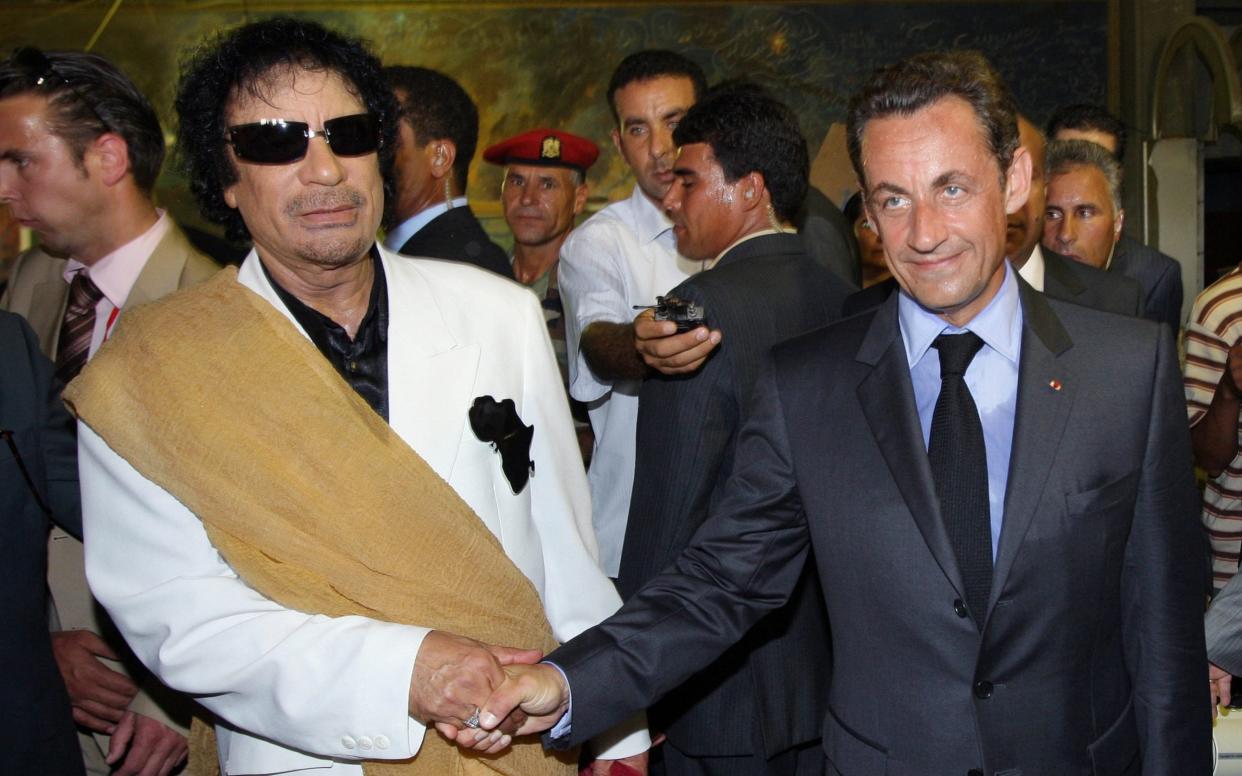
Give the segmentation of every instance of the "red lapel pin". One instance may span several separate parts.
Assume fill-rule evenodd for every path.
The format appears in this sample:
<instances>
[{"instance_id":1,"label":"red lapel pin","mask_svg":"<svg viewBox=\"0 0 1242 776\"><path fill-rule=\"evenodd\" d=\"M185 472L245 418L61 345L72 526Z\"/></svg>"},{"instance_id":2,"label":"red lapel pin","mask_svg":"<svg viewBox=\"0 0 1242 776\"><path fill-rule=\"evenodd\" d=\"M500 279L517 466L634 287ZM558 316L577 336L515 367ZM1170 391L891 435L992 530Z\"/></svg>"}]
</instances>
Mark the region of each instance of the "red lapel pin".
<instances>
[{"instance_id":1,"label":"red lapel pin","mask_svg":"<svg viewBox=\"0 0 1242 776\"><path fill-rule=\"evenodd\" d=\"M1051 388L1055 391L1060 391L1062 387L1062 383L1056 379L1052 379L1049 383L1050 388Z\"/></svg>"}]
</instances>

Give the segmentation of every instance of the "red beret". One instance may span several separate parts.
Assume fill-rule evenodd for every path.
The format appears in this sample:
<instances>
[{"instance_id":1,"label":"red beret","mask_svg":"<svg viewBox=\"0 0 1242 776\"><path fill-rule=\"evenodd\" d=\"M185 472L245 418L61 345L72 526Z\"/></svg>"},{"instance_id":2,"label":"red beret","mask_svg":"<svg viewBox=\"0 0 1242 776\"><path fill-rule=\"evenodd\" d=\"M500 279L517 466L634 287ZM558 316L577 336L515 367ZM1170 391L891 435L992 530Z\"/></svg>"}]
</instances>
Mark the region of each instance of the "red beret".
<instances>
[{"instance_id":1,"label":"red beret","mask_svg":"<svg viewBox=\"0 0 1242 776\"><path fill-rule=\"evenodd\" d=\"M512 163L572 167L584 172L598 159L599 148L590 140L570 133L554 129L540 128L520 134L497 143L484 150L483 157L487 162L502 165Z\"/></svg>"}]
</instances>

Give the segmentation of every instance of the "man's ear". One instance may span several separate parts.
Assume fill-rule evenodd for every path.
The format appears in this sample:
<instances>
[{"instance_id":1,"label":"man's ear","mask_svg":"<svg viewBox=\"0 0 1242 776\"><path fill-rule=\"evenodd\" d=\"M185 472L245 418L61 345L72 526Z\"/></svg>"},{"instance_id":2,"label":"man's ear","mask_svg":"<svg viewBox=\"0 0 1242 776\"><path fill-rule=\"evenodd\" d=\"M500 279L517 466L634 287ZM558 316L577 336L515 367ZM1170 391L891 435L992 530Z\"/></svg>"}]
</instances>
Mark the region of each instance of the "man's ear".
<instances>
[{"instance_id":1,"label":"man's ear","mask_svg":"<svg viewBox=\"0 0 1242 776\"><path fill-rule=\"evenodd\" d=\"M434 177L440 179L452 173L457 151L454 141L447 139L433 139L425 146L424 151L427 155L429 165Z\"/></svg>"},{"instance_id":2,"label":"man's ear","mask_svg":"<svg viewBox=\"0 0 1242 776\"><path fill-rule=\"evenodd\" d=\"M734 185L741 197L741 205L744 210L752 210L758 207L766 206L770 200L763 175L757 171L752 171L738 180Z\"/></svg>"},{"instance_id":3,"label":"man's ear","mask_svg":"<svg viewBox=\"0 0 1242 776\"><path fill-rule=\"evenodd\" d=\"M575 216L579 215L583 210L588 199L589 194L589 190L586 183L582 183L576 187L574 197L573 212Z\"/></svg>"},{"instance_id":4,"label":"man's ear","mask_svg":"<svg viewBox=\"0 0 1242 776\"><path fill-rule=\"evenodd\" d=\"M130 171L130 163L127 143L121 136L113 132L105 132L90 143L84 154L90 157L87 168L97 170L103 183L108 186L114 186L123 180Z\"/></svg>"},{"instance_id":5,"label":"man's ear","mask_svg":"<svg viewBox=\"0 0 1242 776\"><path fill-rule=\"evenodd\" d=\"M1114 243L1118 242L1122 233L1125 214L1124 208L1118 210L1114 220Z\"/></svg>"},{"instance_id":6,"label":"man's ear","mask_svg":"<svg viewBox=\"0 0 1242 776\"><path fill-rule=\"evenodd\" d=\"M1019 210L1025 205L1030 193L1032 170L1032 161L1029 151L1024 147L1019 146L1015 151L1005 180L1006 214L1013 214Z\"/></svg>"},{"instance_id":7,"label":"man's ear","mask_svg":"<svg viewBox=\"0 0 1242 776\"><path fill-rule=\"evenodd\" d=\"M619 155L621 155L624 159L624 153L621 144L621 137L619 128L615 127L610 131L610 136L615 149Z\"/></svg>"}]
</instances>

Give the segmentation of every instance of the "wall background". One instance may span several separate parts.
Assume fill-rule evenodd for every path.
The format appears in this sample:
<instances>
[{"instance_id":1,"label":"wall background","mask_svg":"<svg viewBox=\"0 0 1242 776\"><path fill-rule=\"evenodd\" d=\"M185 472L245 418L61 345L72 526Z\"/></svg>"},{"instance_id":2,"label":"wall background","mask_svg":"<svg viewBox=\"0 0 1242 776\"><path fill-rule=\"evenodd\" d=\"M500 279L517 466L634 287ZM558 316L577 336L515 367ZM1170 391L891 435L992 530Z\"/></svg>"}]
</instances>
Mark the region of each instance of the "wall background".
<instances>
[{"instance_id":1,"label":"wall background","mask_svg":"<svg viewBox=\"0 0 1242 776\"><path fill-rule=\"evenodd\" d=\"M513 133L541 125L555 125L597 140L605 152L590 174L593 207L628 195L631 184L607 137L612 123L603 95L610 72L624 54L643 47L668 47L684 52L704 66L710 81L744 75L765 85L796 109L814 159L834 123L843 122L848 97L875 67L922 50L965 47L982 49L1006 77L1024 110L1039 124L1060 104L1071 101L1107 102L1109 75L1109 1L1103 0L775 3L697 2L364 2L215 2L200 0L126 0L109 19L93 50L115 61L154 102L167 128L175 126L170 105L182 53L222 28L283 12L313 18L327 25L369 39L386 62L424 65L442 70L460 81L481 108L480 149ZM9 0L0 7L0 52L31 43L47 48L83 48L111 11L113 0ZM505 230L496 204L501 171L476 159L468 191L474 205L498 235ZM817 157L815 180L835 199L852 181L836 129L833 141ZM197 224L197 213L173 165L166 165L158 196L180 219Z\"/></svg>"}]
</instances>

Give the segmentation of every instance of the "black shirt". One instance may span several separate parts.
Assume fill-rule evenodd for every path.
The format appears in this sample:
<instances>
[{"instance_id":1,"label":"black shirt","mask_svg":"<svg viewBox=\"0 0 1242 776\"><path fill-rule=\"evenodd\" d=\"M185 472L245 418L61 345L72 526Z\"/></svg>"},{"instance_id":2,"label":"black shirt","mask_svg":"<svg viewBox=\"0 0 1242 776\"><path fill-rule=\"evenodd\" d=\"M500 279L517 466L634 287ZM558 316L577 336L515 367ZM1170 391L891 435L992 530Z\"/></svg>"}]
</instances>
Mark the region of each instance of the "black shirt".
<instances>
[{"instance_id":1,"label":"black shirt","mask_svg":"<svg viewBox=\"0 0 1242 776\"><path fill-rule=\"evenodd\" d=\"M303 303L280 286L264 266L263 270L279 297L308 335L316 347L355 391L387 422L389 415L388 406L387 352L388 310L385 274L376 248L372 246L370 253L374 274L367 311L352 341L343 328L333 320Z\"/></svg>"}]
</instances>

